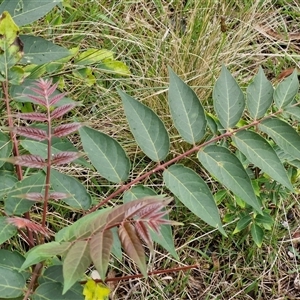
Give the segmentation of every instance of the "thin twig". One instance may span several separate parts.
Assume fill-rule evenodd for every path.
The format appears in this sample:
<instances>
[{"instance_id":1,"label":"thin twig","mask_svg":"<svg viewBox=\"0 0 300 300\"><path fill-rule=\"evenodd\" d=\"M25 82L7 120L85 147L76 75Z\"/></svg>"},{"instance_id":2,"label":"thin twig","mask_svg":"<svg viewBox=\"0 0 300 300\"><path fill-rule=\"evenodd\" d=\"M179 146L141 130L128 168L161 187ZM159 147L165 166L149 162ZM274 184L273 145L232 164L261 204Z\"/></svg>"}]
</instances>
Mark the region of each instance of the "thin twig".
<instances>
[{"instance_id":1,"label":"thin twig","mask_svg":"<svg viewBox=\"0 0 300 300\"><path fill-rule=\"evenodd\" d=\"M184 271L192 269L196 269L200 267L199 266L198 264L196 264L187 266L172 268L163 270L159 270L151 271L147 273L148 276L162 274L170 273L175 272ZM96 282L101 282L103 283L119 281L123 280L127 280L135 278L141 278L145 276L142 274L137 274L135 275L131 275L119 277L106 278L104 281L100 279L95 279ZM84 284L88 281L84 280L86 281L80 281L80 284Z\"/></svg>"}]
</instances>

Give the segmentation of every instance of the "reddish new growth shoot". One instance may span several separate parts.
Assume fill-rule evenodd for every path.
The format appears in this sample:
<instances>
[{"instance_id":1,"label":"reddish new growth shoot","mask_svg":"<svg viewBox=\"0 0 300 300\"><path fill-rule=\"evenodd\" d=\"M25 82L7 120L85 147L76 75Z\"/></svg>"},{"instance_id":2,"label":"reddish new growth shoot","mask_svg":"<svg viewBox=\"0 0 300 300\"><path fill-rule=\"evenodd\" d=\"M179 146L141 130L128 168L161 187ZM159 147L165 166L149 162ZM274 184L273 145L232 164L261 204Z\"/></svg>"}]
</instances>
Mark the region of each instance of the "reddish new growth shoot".
<instances>
[{"instance_id":1,"label":"reddish new growth shoot","mask_svg":"<svg viewBox=\"0 0 300 300\"><path fill-rule=\"evenodd\" d=\"M69 197L67 194L59 191L51 191L50 176L52 165L60 165L70 163L82 155L77 152L63 151L52 155L51 148L52 137L63 137L78 130L82 124L76 123L63 124L53 128L52 121L61 117L75 107L75 103L59 105L59 101L63 99L66 93L56 93L57 83L52 84L52 80L47 80L41 79L36 82L34 87L31 87L32 94L26 94L27 98L31 99L33 103L42 107L47 112L43 113L38 112L26 113L17 113L18 118L35 122L42 122L48 124L45 130L37 128L34 125L29 127L16 127L10 126L10 130L15 134L38 141L47 141L47 156L43 157L36 155L29 154L23 155L18 155L6 160L22 167L39 168L39 169L46 168L46 173L45 188L43 194L39 193L27 193L22 195L22 198L38 202L43 202L43 211L41 227L37 227L35 223L26 222L21 218L11 218L9 222L20 228L26 227L33 231L45 234L46 230L46 220L48 205L48 201L51 199L55 200L62 199ZM52 111L53 105L57 107ZM45 239L42 236L42 241Z\"/></svg>"}]
</instances>

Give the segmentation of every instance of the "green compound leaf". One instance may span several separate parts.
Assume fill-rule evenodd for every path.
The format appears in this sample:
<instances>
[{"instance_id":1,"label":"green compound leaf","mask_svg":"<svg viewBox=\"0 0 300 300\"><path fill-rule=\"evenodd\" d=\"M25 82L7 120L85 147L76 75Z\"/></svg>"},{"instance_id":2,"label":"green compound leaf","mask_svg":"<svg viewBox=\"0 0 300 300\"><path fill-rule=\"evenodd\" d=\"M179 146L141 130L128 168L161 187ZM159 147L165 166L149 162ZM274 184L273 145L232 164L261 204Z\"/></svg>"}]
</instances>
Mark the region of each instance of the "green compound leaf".
<instances>
[{"instance_id":1,"label":"green compound leaf","mask_svg":"<svg viewBox=\"0 0 300 300\"><path fill-rule=\"evenodd\" d=\"M5 201L5 212L9 215L21 215L29 210L33 206L35 202L33 201L20 198L17 196L21 195L34 192L41 193L44 187L45 181L45 174L41 171L22 180L16 183L13 189L8 193L8 197Z\"/></svg>"},{"instance_id":2,"label":"green compound leaf","mask_svg":"<svg viewBox=\"0 0 300 300\"><path fill-rule=\"evenodd\" d=\"M247 158L251 162L257 166L274 179L289 189L293 191L293 187L288 178L286 171L276 153L267 141L258 134L254 132L245 130L238 132L234 135L233 139L235 143L238 148Z\"/></svg>"},{"instance_id":3,"label":"green compound leaf","mask_svg":"<svg viewBox=\"0 0 300 300\"><path fill-rule=\"evenodd\" d=\"M254 223L251 226L251 235L256 245L260 248L262 245L264 234L263 229L258 225Z\"/></svg>"},{"instance_id":4,"label":"green compound leaf","mask_svg":"<svg viewBox=\"0 0 300 300\"><path fill-rule=\"evenodd\" d=\"M274 90L272 85L270 81L266 77L262 68L259 66L259 70L252 83L248 86L247 91L247 107L252 118L254 119L258 119L264 116L268 109L272 103Z\"/></svg>"},{"instance_id":5,"label":"green compound leaf","mask_svg":"<svg viewBox=\"0 0 300 300\"><path fill-rule=\"evenodd\" d=\"M6 221L7 217L2 217L1 215L0 220L0 245L18 233L17 229L15 225L10 224Z\"/></svg>"},{"instance_id":6,"label":"green compound leaf","mask_svg":"<svg viewBox=\"0 0 300 300\"><path fill-rule=\"evenodd\" d=\"M164 171L163 178L167 188L190 210L196 215L207 223L213 227L218 229L222 234L227 235L223 229L218 210L213 197L208 187L201 177L197 173L190 169L181 165L173 165Z\"/></svg>"},{"instance_id":7,"label":"green compound leaf","mask_svg":"<svg viewBox=\"0 0 300 300\"><path fill-rule=\"evenodd\" d=\"M91 197L87 192L84 186L77 180L74 177L63 174L57 171L52 169L50 177L51 187L55 192L61 192L72 195L68 198L63 199L63 201L72 207L85 210L90 208L91 204L92 204Z\"/></svg>"},{"instance_id":8,"label":"green compound leaf","mask_svg":"<svg viewBox=\"0 0 300 300\"><path fill-rule=\"evenodd\" d=\"M289 154L296 159L300 159L300 137L298 133L291 126L285 122L276 118L265 119L258 127L261 130L270 136L283 151Z\"/></svg>"},{"instance_id":9,"label":"green compound leaf","mask_svg":"<svg viewBox=\"0 0 300 300\"><path fill-rule=\"evenodd\" d=\"M122 100L127 120L129 124L131 131L134 136L136 141L145 154L154 161L157 162L162 161L168 155L170 146L168 133L163 123L155 113L151 109L146 106L120 90L118 92Z\"/></svg>"},{"instance_id":10,"label":"green compound leaf","mask_svg":"<svg viewBox=\"0 0 300 300\"><path fill-rule=\"evenodd\" d=\"M213 91L213 95L214 107L220 122L223 127L227 129L233 127L237 124L241 117L245 106L245 102L244 95L242 91L236 81L226 67L222 65L222 70L220 76L216 82Z\"/></svg>"},{"instance_id":11,"label":"green compound leaf","mask_svg":"<svg viewBox=\"0 0 300 300\"><path fill-rule=\"evenodd\" d=\"M212 145L206 147L201 151L198 152L198 158L205 168L225 186L235 194L259 212L261 212L259 200L256 197L249 177L239 159L226 148L218 146Z\"/></svg>"},{"instance_id":12,"label":"green compound leaf","mask_svg":"<svg viewBox=\"0 0 300 300\"><path fill-rule=\"evenodd\" d=\"M168 99L170 108L171 115L175 126L179 133L185 141L191 144L194 144L200 141L203 137L205 133L206 127L207 122L205 113L200 101L194 91L183 81L169 68L170 83Z\"/></svg>"},{"instance_id":13,"label":"green compound leaf","mask_svg":"<svg viewBox=\"0 0 300 300\"><path fill-rule=\"evenodd\" d=\"M297 73L297 69L295 69L293 73L282 81L277 87L275 90L274 95L274 101L276 105L279 109L286 106L292 102L298 92L299 88L299 83Z\"/></svg>"},{"instance_id":14,"label":"green compound leaf","mask_svg":"<svg viewBox=\"0 0 300 300\"><path fill-rule=\"evenodd\" d=\"M160 228L160 232L159 234L151 230L150 233L152 240L160 245L170 253L175 259L179 259L179 258L176 252L174 244L174 240L171 227L170 225L161 225ZM133 187L129 190L124 193L123 198L124 203L126 203L130 201L143 198L149 196L157 196L156 192L150 188L140 185L138 185ZM167 216L163 217L167 219Z\"/></svg>"},{"instance_id":15,"label":"green compound leaf","mask_svg":"<svg viewBox=\"0 0 300 300\"><path fill-rule=\"evenodd\" d=\"M0 13L6 10L12 15L15 22L20 26L32 23L45 15L53 8L63 0L38 0L40 1L32 0L20 1L4 0L0 6Z\"/></svg>"},{"instance_id":16,"label":"green compound leaf","mask_svg":"<svg viewBox=\"0 0 300 300\"><path fill-rule=\"evenodd\" d=\"M57 45L51 42L40 37L34 36L24 35L20 35L20 38L24 45L24 55L20 63L27 64L34 64L39 65L55 61L63 58L69 56L71 52L67 49L63 47Z\"/></svg>"},{"instance_id":17,"label":"green compound leaf","mask_svg":"<svg viewBox=\"0 0 300 300\"><path fill-rule=\"evenodd\" d=\"M99 174L108 180L115 183L119 183L128 179L130 168L130 162L125 152L118 142L109 136L103 133L87 127L83 127L79 129L79 131L81 137L83 148L86 153L94 166L97 170Z\"/></svg>"},{"instance_id":18,"label":"green compound leaf","mask_svg":"<svg viewBox=\"0 0 300 300\"><path fill-rule=\"evenodd\" d=\"M89 240L84 241L77 241L71 248L68 252L63 263L63 270L64 282L63 295L75 284L75 282L81 278L86 270L89 266L91 262L89 244Z\"/></svg>"}]
</instances>

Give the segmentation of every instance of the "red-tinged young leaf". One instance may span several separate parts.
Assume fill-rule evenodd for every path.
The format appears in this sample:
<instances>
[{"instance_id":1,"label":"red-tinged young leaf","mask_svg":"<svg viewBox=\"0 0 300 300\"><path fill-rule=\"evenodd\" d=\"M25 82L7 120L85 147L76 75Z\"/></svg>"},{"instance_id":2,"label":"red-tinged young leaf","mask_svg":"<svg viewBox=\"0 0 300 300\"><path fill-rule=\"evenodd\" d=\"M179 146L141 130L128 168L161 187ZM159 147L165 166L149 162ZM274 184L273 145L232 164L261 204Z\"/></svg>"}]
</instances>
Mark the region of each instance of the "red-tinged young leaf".
<instances>
[{"instance_id":1,"label":"red-tinged young leaf","mask_svg":"<svg viewBox=\"0 0 300 300\"><path fill-rule=\"evenodd\" d=\"M78 130L82 125L79 123L75 122L73 123L61 125L55 128L53 134L57 137L63 137L69 135L69 134L74 132Z\"/></svg>"},{"instance_id":2,"label":"red-tinged young leaf","mask_svg":"<svg viewBox=\"0 0 300 300\"><path fill-rule=\"evenodd\" d=\"M113 243L113 235L111 230L103 230L105 231L100 231L98 232L94 235L93 236L90 241L90 255L93 262L96 268L99 273L101 280L105 280L107 270L112 247Z\"/></svg>"},{"instance_id":3,"label":"red-tinged young leaf","mask_svg":"<svg viewBox=\"0 0 300 300\"><path fill-rule=\"evenodd\" d=\"M159 231L161 223L156 220L148 220L147 225L148 223L148 225L152 230L158 234L160 233L160 229Z\"/></svg>"},{"instance_id":4,"label":"red-tinged young leaf","mask_svg":"<svg viewBox=\"0 0 300 300\"><path fill-rule=\"evenodd\" d=\"M46 90L46 94L48 98L49 97L54 93L57 88L58 84L58 82L57 82L51 86L52 82L51 80L50 82L50 86L49 84L48 88L44 89Z\"/></svg>"},{"instance_id":5,"label":"red-tinged young leaf","mask_svg":"<svg viewBox=\"0 0 300 300\"><path fill-rule=\"evenodd\" d=\"M153 251L153 243L152 239L150 235L149 228L145 225L146 224L142 221L139 220L135 222L135 228L138 234L145 242L148 246L151 252Z\"/></svg>"},{"instance_id":6,"label":"red-tinged young leaf","mask_svg":"<svg viewBox=\"0 0 300 300\"><path fill-rule=\"evenodd\" d=\"M90 252L89 245L89 239L84 241L76 241L67 254L64 260L63 265L63 269L64 285L63 294L65 294L74 284L77 281L81 278L86 270L89 266L91 262Z\"/></svg>"},{"instance_id":7,"label":"red-tinged young leaf","mask_svg":"<svg viewBox=\"0 0 300 300\"><path fill-rule=\"evenodd\" d=\"M44 200L44 195L40 193L36 192L32 192L30 193L15 195L13 197L24 199L35 201L39 201L40 202Z\"/></svg>"},{"instance_id":8,"label":"red-tinged young leaf","mask_svg":"<svg viewBox=\"0 0 300 300\"><path fill-rule=\"evenodd\" d=\"M42 79L37 80L35 83L35 84L38 88L42 90L46 90L49 89L52 83L52 79L47 79L45 80L41 78Z\"/></svg>"},{"instance_id":9,"label":"red-tinged young leaf","mask_svg":"<svg viewBox=\"0 0 300 300\"><path fill-rule=\"evenodd\" d=\"M158 215L162 215L161 214L165 215L169 212L165 211L160 211L167 205L164 203L160 202L158 203L150 204L148 205L144 208L138 211L139 212L135 215L138 215L140 219L147 219L154 218Z\"/></svg>"},{"instance_id":10,"label":"red-tinged young leaf","mask_svg":"<svg viewBox=\"0 0 300 300\"><path fill-rule=\"evenodd\" d=\"M42 113L34 112L30 113L19 113L15 116L18 118L25 119L23 120L39 121L44 122L42 121L47 121L47 117L46 114Z\"/></svg>"},{"instance_id":11,"label":"red-tinged young leaf","mask_svg":"<svg viewBox=\"0 0 300 300\"><path fill-rule=\"evenodd\" d=\"M75 104L66 104L64 105L63 105L55 109L51 114L51 119L53 119L58 118L62 116L71 110L75 107Z\"/></svg>"},{"instance_id":12,"label":"red-tinged young leaf","mask_svg":"<svg viewBox=\"0 0 300 300\"><path fill-rule=\"evenodd\" d=\"M75 160L81 156L82 156L82 154L77 152L73 152L66 151L62 152L61 152L54 155L51 161L52 164L57 165L61 165L66 164Z\"/></svg>"},{"instance_id":13,"label":"red-tinged young leaf","mask_svg":"<svg viewBox=\"0 0 300 300\"><path fill-rule=\"evenodd\" d=\"M40 89L33 87L31 87L30 90L43 97L44 98L45 97L45 93L44 90L39 88Z\"/></svg>"},{"instance_id":14,"label":"red-tinged young leaf","mask_svg":"<svg viewBox=\"0 0 300 300\"><path fill-rule=\"evenodd\" d=\"M34 102L41 105L45 107L47 107L48 104L47 103L46 99L42 98L41 97L27 94L26 97L30 98Z\"/></svg>"},{"instance_id":15,"label":"red-tinged young leaf","mask_svg":"<svg viewBox=\"0 0 300 300\"><path fill-rule=\"evenodd\" d=\"M138 214L139 211L148 205L154 203L166 201L168 204L171 200L171 198L164 199L164 198L157 196L149 196L147 197L146 197L128 202L120 206L115 207L110 213L107 218L106 225L108 227L118 224L125 220L126 218L130 218ZM128 210L130 210L130 213L128 213Z\"/></svg>"},{"instance_id":16,"label":"red-tinged young leaf","mask_svg":"<svg viewBox=\"0 0 300 300\"><path fill-rule=\"evenodd\" d=\"M19 217L10 217L6 219L7 223L11 224L15 226L19 229L23 229L26 228L32 231L37 233L41 233L46 236L47 236L48 238L49 234L48 230L40 225L33 222L27 219Z\"/></svg>"},{"instance_id":17,"label":"red-tinged young leaf","mask_svg":"<svg viewBox=\"0 0 300 300\"><path fill-rule=\"evenodd\" d=\"M52 97L49 101L49 105L52 106L53 106L58 102L65 97L65 93L62 93L58 94Z\"/></svg>"},{"instance_id":18,"label":"red-tinged young leaf","mask_svg":"<svg viewBox=\"0 0 300 300\"><path fill-rule=\"evenodd\" d=\"M158 234L160 234L160 226L163 225L183 225L183 223L178 222L163 218L165 215L169 213L169 211L162 211L158 213L157 213L150 218L148 216L147 219L139 219L135 221L140 222L142 222Z\"/></svg>"},{"instance_id":19,"label":"red-tinged young leaf","mask_svg":"<svg viewBox=\"0 0 300 300\"><path fill-rule=\"evenodd\" d=\"M65 199L70 197L73 195L61 192L51 192L49 195L49 199L56 200Z\"/></svg>"},{"instance_id":20,"label":"red-tinged young leaf","mask_svg":"<svg viewBox=\"0 0 300 300\"><path fill-rule=\"evenodd\" d=\"M144 204L142 208L140 204L130 207L126 212L125 216L126 218L130 218L134 216L138 216L141 218L147 218L148 215L151 216L159 211L161 211L166 205L172 201L172 198L168 198L152 203Z\"/></svg>"},{"instance_id":21,"label":"red-tinged young leaf","mask_svg":"<svg viewBox=\"0 0 300 300\"><path fill-rule=\"evenodd\" d=\"M133 260L138 266L141 272L144 276L145 277L147 277L146 261L145 256L144 250L141 242L138 236L134 226L128 222L123 222L125 223L122 223L118 230L119 237L122 245L124 249L128 256L132 258Z\"/></svg>"},{"instance_id":22,"label":"red-tinged young leaf","mask_svg":"<svg viewBox=\"0 0 300 300\"><path fill-rule=\"evenodd\" d=\"M48 137L46 131L37 128L27 127L13 127L12 130L15 133L22 136L30 138L35 140L42 141L47 139Z\"/></svg>"},{"instance_id":23,"label":"red-tinged young leaf","mask_svg":"<svg viewBox=\"0 0 300 300\"><path fill-rule=\"evenodd\" d=\"M32 155L28 154L30 155L25 155L13 157L5 159L6 162L8 162L22 166L26 167L35 168L43 168L47 165L43 158L40 156L36 155Z\"/></svg>"}]
</instances>

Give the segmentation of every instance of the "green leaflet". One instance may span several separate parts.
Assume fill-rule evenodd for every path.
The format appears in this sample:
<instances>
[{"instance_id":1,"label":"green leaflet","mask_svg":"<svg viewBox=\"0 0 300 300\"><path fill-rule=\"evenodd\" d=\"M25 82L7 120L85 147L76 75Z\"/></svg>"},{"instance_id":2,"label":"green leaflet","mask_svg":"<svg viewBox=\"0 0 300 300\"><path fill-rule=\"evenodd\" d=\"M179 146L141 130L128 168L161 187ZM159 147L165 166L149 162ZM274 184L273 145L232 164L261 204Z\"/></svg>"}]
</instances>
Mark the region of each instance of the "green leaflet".
<instances>
[{"instance_id":1,"label":"green leaflet","mask_svg":"<svg viewBox=\"0 0 300 300\"><path fill-rule=\"evenodd\" d=\"M63 174L53 169L52 168L50 177L51 187L55 192L61 192L72 195L68 198L61 200L69 205L74 208L81 209L85 210L90 208L91 204L91 196L87 192L84 186L76 179L74 177Z\"/></svg>"},{"instance_id":2,"label":"green leaflet","mask_svg":"<svg viewBox=\"0 0 300 300\"><path fill-rule=\"evenodd\" d=\"M299 83L297 73L297 69L295 69L293 73L282 81L279 84L275 90L274 95L274 101L277 107L280 108L284 107L291 103L295 97L298 92L299 87Z\"/></svg>"},{"instance_id":3,"label":"green leaflet","mask_svg":"<svg viewBox=\"0 0 300 300\"><path fill-rule=\"evenodd\" d=\"M131 131L134 136L136 141L145 154L149 157L154 161L158 162L164 160L168 154L170 145L168 133L163 123L155 113L149 108L120 90L118 92L122 100L127 120L129 124Z\"/></svg>"},{"instance_id":4,"label":"green leaflet","mask_svg":"<svg viewBox=\"0 0 300 300\"><path fill-rule=\"evenodd\" d=\"M260 65L257 75L254 78L253 82L248 86L247 91L247 107L252 118L258 119L264 116L271 104L273 100L273 91L274 93L273 87L270 81L266 77Z\"/></svg>"},{"instance_id":5,"label":"green leaflet","mask_svg":"<svg viewBox=\"0 0 300 300\"><path fill-rule=\"evenodd\" d=\"M14 172L7 171L3 170L0 170L0 196L2 201L3 196L5 196L18 181L17 177L16 177Z\"/></svg>"},{"instance_id":6,"label":"green leaflet","mask_svg":"<svg viewBox=\"0 0 300 300\"><path fill-rule=\"evenodd\" d=\"M79 283L75 283L64 295L63 292L63 284L59 282L49 282L51 281L40 284L32 296L32 300L71 300L69 299L76 300L84 300L83 292L83 288Z\"/></svg>"},{"instance_id":7,"label":"green leaflet","mask_svg":"<svg viewBox=\"0 0 300 300\"><path fill-rule=\"evenodd\" d=\"M233 234L235 234L246 228L248 226L252 220L251 215L247 214L247 215L242 216L238 222L237 223L236 227L233 232Z\"/></svg>"},{"instance_id":8,"label":"green leaflet","mask_svg":"<svg viewBox=\"0 0 300 300\"><path fill-rule=\"evenodd\" d=\"M41 193L43 189L45 182L45 175L43 171L41 171L31 176L27 177L21 181L16 182L16 183L12 190L8 193L8 197L5 201L5 212L9 215L21 215L29 210L33 206L35 202L33 201L19 198L18 195L22 195L30 192L36 192Z\"/></svg>"},{"instance_id":9,"label":"green leaflet","mask_svg":"<svg viewBox=\"0 0 300 300\"><path fill-rule=\"evenodd\" d=\"M170 109L171 115L175 126L179 133L185 141L191 144L194 144L200 141L203 137L205 133L206 127L207 122L205 113L200 101L194 91L186 84L169 68L170 80L169 93L168 98Z\"/></svg>"},{"instance_id":10,"label":"green leaflet","mask_svg":"<svg viewBox=\"0 0 300 300\"><path fill-rule=\"evenodd\" d=\"M17 229L15 225L10 224L6 221L7 217L1 216L0 219L0 245L18 233Z\"/></svg>"},{"instance_id":11,"label":"green leaflet","mask_svg":"<svg viewBox=\"0 0 300 300\"><path fill-rule=\"evenodd\" d=\"M265 119L261 124L258 125L259 129L269 135L283 151L289 154L296 159L300 159L300 136L290 125L283 121L276 118Z\"/></svg>"},{"instance_id":12,"label":"green leaflet","mask_svg":"<svg viewBox=\"0 0 300 300\"><path fill-rule=\"evenodd\" d=\"M189 209L196 215L210 225L219 230L222 234L227 235L223 229L218 210L213 197L208 187L201 177L197 173L190 169L181 165L173 165L164 171L163 176L166 187Z\"/></svg>"},{"instance_id":13,"label":"green leaflet","mask_svg":"<svg viewBox=\"0 0 300 300\"><path fill-rule=\"evenodd\" d=\"M39 286L33 294L33 300L58 300L56 299L65 300L70 300L68 299L77 300L84 300L83 291L83 287L77 282L73 285L69 291L63 295L63 265L54 265L46 268L39 278Z\"/></svg>"},{"instance_id":14,"label":"green leaflet","mask_svg":"<svg viewBox=\"0 0 300 300\"><path fill-rule=\"evenodd\" d=\"M21 67L15 66L21 59L23 55L23 45L18 35L19 31L18 26L14 22L10 15L7 11L2 12L0 23L0 81L8 80L12 84L19 84L24 78L24 72Z\"/></svg>"},{"instance_id":15,"label":"green leaflet","mask_svg":"<svg viewBox=\"0 0 300 300\"><path fill-rule=\"evenodd\" d=\"M40 0L38 1L34 0L18 1L4 0L0 6L0 14L5 10L9 12L13 17L14 21L16 22L18 26L21 26L32 23L45 15L54 7L63 0Z\"/></svg>"},{"instance_id":16,"label":"green leaflet","mask_svg":"<svg viewBox=\"0 0 300 300\"><path fill-rule=\"evenodd\" d=\"M22 255L17 252L8 251L8 250L1 249L0 252L0 298L15 298L23 295L23 289L25 288L26 280L29 278L30 274L25 271L20 272L20 268L25 259Z\"/></svg>"},{"instance_id":17,"label":"green leaflet","mask_svg":"<svg viewBox=\"0 0 300 300\"><path fill-rule=\"evenodd\" d=\"M213 89L213 98L215 111L218 117L220 122L224 128L228 129L233 127L237 124L241 117L245 106L245 102L244 95L238 84L230 73L225 66L222 66L222 70L220 76L217 80Z\"/></svg>"},{"instance_id":18,"label":"green leaflet","mask_svg":"<svg viewBox=\"0 0 300 300\"><path fill-rule=\"evenodd\" d=\"M264 234L264 233L261 227L258 225L254 223L251 226L251 235L256 245L260 248L262 245Z\"/></svg>"},{"instance_id":19,"label":"green leaflet","mask_svg":"<svg viewBox=\"0 0 300 300\"><path fill-rule=\"evenodd\" d=\"M239 149L247 158L251 162L260 168L266 173L277 181L291 190L293 190L293 187L288 178L286 171L276 153L267 141L258 134L254 132L250 131L243 130L235 134L233 139L235 143Z\"/></svg>"},{"instance_id":20,"label":"green leaflet","mask_svg":"<svg viewBox=\"0 0 300 300\"><path fill-rule=\"evenodd\" d=\"M98 210L84 216L71 225L65 227L59 231L55 235L55 239L57 242L68 241L72 241L76 239L83 239L91 236L94 231L101 230L106 224L106 219L112 208L103 208L105 209Z\"/></svg>"},{"instance_id":21,"label":"green leaflet","mask_svg":"<svg viewBox=\"0 0 300 300\"><path fill-rule=\"evenodd\" d=\"M20 38L24 45L24 55L20 63L27 64L34 64L39 65L55 61L61 59L70 55L71 54L70 50L55 44L50 41L44 39L40 37L27 35L20 35Z\"/></svg>"},{"instance_id":22,"label":"green leaflet","mask_svg":"<svg viewBox=\"0 0 300 300\"><path fill-rule=\"evenodd\" d=\"M239 197L259 212L261 212L260 204L258 200L255 195L251 182L246 172L241 163L235 155L231 153L228 149L220 146L211 145L206 147L202 150L198 152L198 158L205 168L224 185Z\"/></svg>"},{"instance_id":23,"label":"green leaflet","mask_svg":"<svg viewBox=\"0 0 300 300\"><path fill-rule=\"evenodd\" d=\"M298 106L288 106L284 108L284 112L290 114L292 117L293 118L299 121L300 119L300 107ZM295 103L292 102L294 105L296 102Z\"/></svg>"},{"instance_id":24,"label":"green leaflet","mask_svg":"<svg viewBox=\"0 0 300 300\"><path fill-rule=\"evenodd\" d=\"M64 284L63 293L64 294L74 285L76 281L80 279L90 264L91 260L89 252L90 251L89 246L89 240L83 241L79 240L74 244L68 252L64 260L63 269Z\"/></svg>"},{"instance_id":25,"label":"green leaflet","mask_svg":"<svg viewBox=\"0 0 300 300\"><path fill-rule=\"evenodd\" d=\"M115 140L109 136L103 133L87 127L83 127L79 129L79 131L85 153L86 152L92 163L97 170L99 174L108 180L117 183L127 180L129 175L130 167L130 163L128 158L125 152L119 143Z\"/></svg>"},{"instance_id":26,"label":"green leaflet","mask_svg":"<svg viewBox=\"0 0 300 300\"><path fill-rule=\"evenodd\" d=\"M63 243L55 242L50 242L45 244L39 245L31 249L26 255L26 259L21 267L22 271L32 265L36 264L51 257L64 254L68 249L70 249L72 244L69 242L61 242Z\"/></svg>"}]
</instances>

